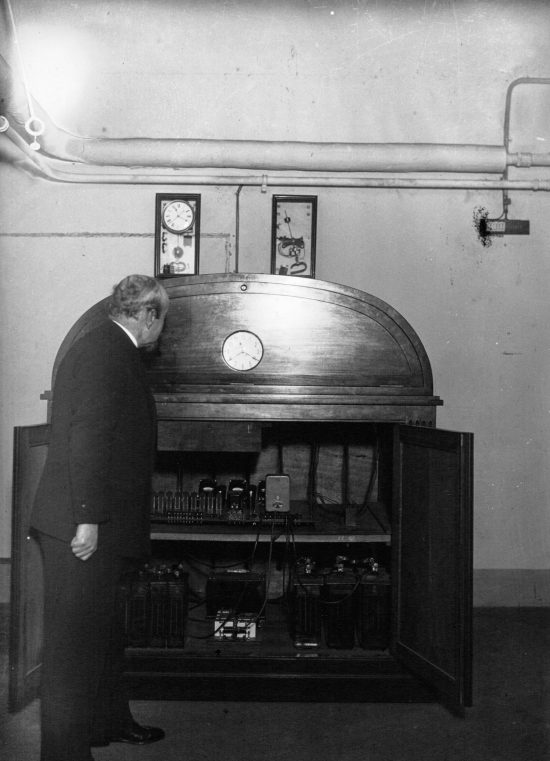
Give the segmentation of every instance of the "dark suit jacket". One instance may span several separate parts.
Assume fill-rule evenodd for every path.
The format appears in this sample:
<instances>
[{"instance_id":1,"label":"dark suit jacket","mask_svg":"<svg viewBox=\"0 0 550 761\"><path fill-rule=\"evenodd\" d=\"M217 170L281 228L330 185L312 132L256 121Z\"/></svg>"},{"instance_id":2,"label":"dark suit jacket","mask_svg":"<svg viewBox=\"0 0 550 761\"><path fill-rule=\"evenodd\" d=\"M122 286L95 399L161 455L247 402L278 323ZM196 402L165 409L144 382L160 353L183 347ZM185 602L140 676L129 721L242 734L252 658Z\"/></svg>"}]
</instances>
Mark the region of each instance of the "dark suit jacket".
<instances>
[{"instance_id":1,"label":"dark suit jacket","mask_svg":"<svg viewBox=\"0 0 550 761\"><path fill-rule=\"evenodd\" d=\"M66 541L71 541L78 523L100 523L100 541L107 541L121 556L138 557L148 553L151 476L154 462L156 421L154 403L139 351L120 327L107 319L104 323L84 336L71 347L59 366L53 391L53 409L49 450L43 474L38 488L30 524L39 531Z\"/></svg>"}]
</instances>

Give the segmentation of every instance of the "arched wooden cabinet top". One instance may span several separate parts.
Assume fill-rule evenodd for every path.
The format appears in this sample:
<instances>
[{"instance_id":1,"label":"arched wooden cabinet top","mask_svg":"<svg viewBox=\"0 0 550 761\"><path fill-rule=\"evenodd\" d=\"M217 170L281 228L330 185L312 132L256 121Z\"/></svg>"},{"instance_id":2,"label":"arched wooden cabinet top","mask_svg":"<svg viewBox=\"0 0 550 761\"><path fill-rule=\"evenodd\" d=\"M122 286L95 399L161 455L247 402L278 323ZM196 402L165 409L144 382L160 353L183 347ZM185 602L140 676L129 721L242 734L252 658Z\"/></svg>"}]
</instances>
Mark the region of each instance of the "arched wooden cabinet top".
<instances>
[{"instance_id":1,"label":"arched wooden cabinet top","mask_svg":"<svg viewBox=\"0 0 550 761\"><path fill-rule=\"evenodd\" d=\"M229 420L351 420L421 422L432 426L435 422L435 408L442 402L434 395L430 362L418 335L402 316L384 301L356 289L319 280L271 275L234 273L167 278L162 281L170 297L170 309L159 351L148 358L148 368L160 419ZM227 337L238 331L250 332L262 342L262 358L254 368L240 371L229 366L222 351ZM106 299L88 310L74 325L59 349L53 373L72 342L103 318Z\"/></svg>"}]
</instances>

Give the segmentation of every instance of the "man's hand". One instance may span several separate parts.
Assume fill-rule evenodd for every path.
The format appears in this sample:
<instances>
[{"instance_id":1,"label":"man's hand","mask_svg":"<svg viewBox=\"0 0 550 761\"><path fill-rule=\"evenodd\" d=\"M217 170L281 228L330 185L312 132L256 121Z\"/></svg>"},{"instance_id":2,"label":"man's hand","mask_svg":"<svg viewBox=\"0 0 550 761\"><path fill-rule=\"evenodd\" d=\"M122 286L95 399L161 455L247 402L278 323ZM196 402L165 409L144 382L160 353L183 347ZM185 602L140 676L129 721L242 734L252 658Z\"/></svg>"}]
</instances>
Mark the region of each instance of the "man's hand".
<instances>
[{"instance_id":1,"label":"man's hand","mask_svg":"<svg viewBox=\"0 0 550 761\"><path fill-rule=\"evenodd\" d=\"M89 559L97 549L98 543L98 524L77 524L76 533L71 542L72 553L79 559L84 561Z\"/></svg>"}]
</instances>

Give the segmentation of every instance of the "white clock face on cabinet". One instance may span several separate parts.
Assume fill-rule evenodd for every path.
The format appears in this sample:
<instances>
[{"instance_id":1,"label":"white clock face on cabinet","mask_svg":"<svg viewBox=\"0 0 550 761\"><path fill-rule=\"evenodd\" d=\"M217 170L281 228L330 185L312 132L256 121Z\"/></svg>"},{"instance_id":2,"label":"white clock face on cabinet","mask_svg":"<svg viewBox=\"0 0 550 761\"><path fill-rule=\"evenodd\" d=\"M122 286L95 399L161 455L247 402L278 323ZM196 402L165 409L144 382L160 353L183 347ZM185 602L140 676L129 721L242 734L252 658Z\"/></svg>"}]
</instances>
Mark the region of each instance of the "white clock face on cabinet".
<instances>
[{"instance_id":1,"label":"white clock face on cabinet","mask_svg":"<svg viewBox=\"0 0 550 761\"><path fill-rule=\"evenodd\" d=\"M235 370L242 371L250 370L256 367L260 362L263 356L263 346L261 341L254 333L247 331L236 331L228 336L223 343L222 352L223 358L229 367Z\"/></svg>"},{"instance_id":2,"label":"white clock face on cabinet","mask_svg":"<svg viewBox=\"0 0 550 761\"><path fill-rule=\"evenodd\" d=\"M194 212L190 205L185 200L175 200L170 203L164 208L162 216L164 225L171 233L182 233L192 227L194 220Z\"/></svg>"}]
</instances>

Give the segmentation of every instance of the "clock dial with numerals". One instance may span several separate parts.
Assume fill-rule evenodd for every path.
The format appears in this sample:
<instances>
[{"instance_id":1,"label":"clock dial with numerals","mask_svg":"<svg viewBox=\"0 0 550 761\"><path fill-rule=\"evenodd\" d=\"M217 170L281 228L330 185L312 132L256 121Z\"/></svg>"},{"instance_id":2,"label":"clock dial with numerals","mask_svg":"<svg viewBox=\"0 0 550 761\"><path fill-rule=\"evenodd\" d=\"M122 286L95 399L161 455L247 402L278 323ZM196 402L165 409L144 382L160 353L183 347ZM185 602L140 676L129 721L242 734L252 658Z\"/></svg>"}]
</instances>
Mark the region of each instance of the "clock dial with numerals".
<instances>
[{"instance_id":1,"label":"clock dial with numerals","mask_svg":"<svg viewBox=\"0 0 550 761\"><path fill-rule=\"evenodd\" d=\"M193 226L194 218L194 212L191 206L185 200L175 200L165 206L162 217L164 226L171 232L176 234L184 232Z\"/></svg>"},{"instance_id":2,"label":"clock dial with numerals","mask_svg":"<svg viewBox=\"0 0 550 761\"><path fill-rule=\"evenodd\" d=\"M263 346L261 340L253 332L241 330L230 334L224 341L222 348L222 355L224 360L228 366L235 370L242 371L250 370L256 367L260 362L263 356Z\"/></svg>"}]
</instances>

